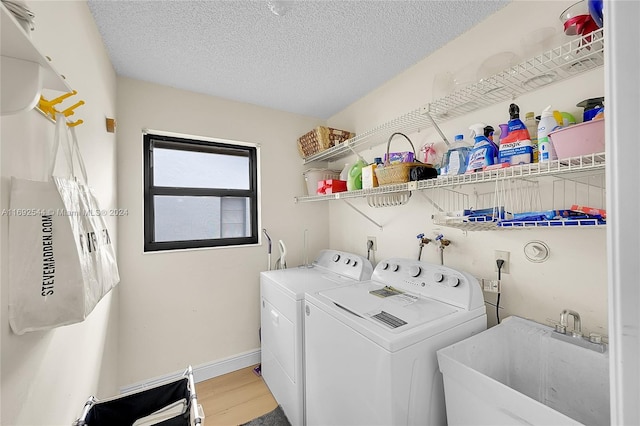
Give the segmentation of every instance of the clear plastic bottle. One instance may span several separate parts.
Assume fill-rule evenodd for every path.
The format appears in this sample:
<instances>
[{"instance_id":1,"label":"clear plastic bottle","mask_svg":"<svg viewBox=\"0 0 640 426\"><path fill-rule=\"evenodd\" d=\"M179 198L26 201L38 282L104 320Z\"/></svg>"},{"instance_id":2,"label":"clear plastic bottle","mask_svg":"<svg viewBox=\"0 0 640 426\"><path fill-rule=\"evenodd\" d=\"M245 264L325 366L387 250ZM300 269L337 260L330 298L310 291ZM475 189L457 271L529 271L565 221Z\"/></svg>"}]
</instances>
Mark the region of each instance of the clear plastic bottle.
<instances>
[{"instance_id":1,"label":"clear plastic bottle","mask_svg":"<svg viewBox=\"0 0 640 426\"><path fill-rule=\"evenodd\" d=\"M464 136L461 134L455 136L454 141L450 148L445 155L443 161L442 175L451 175L464 174L466 171L469 157L472 147L471 145L464 141Z\"/></svg>"},{"instance_id":2,"label":"clear plastic bottle","mask_svg":"<svg viewBox=\"0 0 640 426\"><path fill-rule=\"evenodd\" d=\"M533 159L534 163L539 161L538 143L538 139L537 135L538 131L538 124L535 118L535 112L526 112L524 124L529 132L533 153Z\"/></svg>"},{"instance_id":3,"label":"clear plastic bottle","mask_svg":"<svg viewBox=\"0 0 640 426\"><path fill-rule=\"evenodd\" d=\"M352 164L348 163L346 163L340 174L340 180L345 182L347 181L349 176L349 172L352 166Z\"/></svg>"}]
</instances>

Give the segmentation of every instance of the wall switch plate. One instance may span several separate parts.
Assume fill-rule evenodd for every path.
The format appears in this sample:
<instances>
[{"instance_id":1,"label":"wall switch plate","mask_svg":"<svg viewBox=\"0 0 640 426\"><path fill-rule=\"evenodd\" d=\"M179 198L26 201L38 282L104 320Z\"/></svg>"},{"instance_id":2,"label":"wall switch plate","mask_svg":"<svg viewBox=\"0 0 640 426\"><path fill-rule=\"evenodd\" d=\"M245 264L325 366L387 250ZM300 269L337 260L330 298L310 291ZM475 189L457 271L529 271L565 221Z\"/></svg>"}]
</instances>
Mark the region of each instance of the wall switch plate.
<instances>
[{"instance_id":1,"label":"wall switch plate","mask_svg":"<svg viewBox=\"0 0 640 426\"><path fill-rule=\"evenodd\" d=\"M508 274L510 269L510 252L506 251L502 251L496 250L495 253L494 265L494 269L497 273L498 269L496 262L499 258L500 259L504 260L504 263L501 269L501 274Z\"/></svg>"},{"instance_id":2,"label":"wall switch plate","mask_svg":"<svg viewBox=\"0 0 640 426\"><path fill-rule=\"evenodd\" d=\"M367 239L367 244L366 246L368 250L369 248L369 243L371 240L372 244L371 251L377 251L377 247L376 238L372 236L368 236Z\"/></svg>"}]
</instances>

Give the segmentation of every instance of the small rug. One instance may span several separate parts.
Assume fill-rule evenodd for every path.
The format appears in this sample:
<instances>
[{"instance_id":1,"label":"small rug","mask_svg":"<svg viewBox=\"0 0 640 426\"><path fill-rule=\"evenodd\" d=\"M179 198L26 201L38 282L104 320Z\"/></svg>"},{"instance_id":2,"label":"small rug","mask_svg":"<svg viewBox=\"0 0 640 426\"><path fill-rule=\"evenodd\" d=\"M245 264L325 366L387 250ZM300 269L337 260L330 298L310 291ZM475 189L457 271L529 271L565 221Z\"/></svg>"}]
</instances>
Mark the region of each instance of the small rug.
<instances>
[{"instance_id":1,"label":"small rug","mask_svg":"<svg viewBox=\"0 0 640 426\"><path fill-rule=\"evenodd\" d=\"M241 425L242 426L291 426L291 425L281 407L278 404L278 407L272 411L248 422Z\"/></svg>"}]
</instances>

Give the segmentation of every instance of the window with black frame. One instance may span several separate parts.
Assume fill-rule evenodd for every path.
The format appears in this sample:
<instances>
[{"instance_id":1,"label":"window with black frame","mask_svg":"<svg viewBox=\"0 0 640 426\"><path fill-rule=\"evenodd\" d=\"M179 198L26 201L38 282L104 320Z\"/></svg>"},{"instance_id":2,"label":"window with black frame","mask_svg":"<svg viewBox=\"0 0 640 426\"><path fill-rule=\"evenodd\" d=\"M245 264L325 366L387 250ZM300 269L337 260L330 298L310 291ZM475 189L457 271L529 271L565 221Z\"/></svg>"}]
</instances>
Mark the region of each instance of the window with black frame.
<instances>
[{"instance_id":1,"label":"window with black frame","mask_svg":"<svg viewBox=\"0 0 640 426\"><path fill-rule=\"evenodd\" d=\"M144 252L155 251L256 244L258 239L257 173L258 145L222 140L189 138L147 133L144 136Z\"/></svg>"}]
</instances>

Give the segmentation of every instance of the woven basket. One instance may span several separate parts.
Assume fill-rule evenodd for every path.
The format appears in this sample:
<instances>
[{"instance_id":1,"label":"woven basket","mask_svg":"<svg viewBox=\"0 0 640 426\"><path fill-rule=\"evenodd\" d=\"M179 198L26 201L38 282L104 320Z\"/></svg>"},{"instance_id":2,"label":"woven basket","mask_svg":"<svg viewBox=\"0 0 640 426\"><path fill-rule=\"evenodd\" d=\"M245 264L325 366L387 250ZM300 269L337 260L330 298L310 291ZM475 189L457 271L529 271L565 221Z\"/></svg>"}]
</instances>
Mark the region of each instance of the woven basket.
<instances>
[{"instance_id":1,"label":"woven basket","mask_svg":"<svg viewBox=\"0 0 640 426\"><path fill-rule=\"evenodd\" d=\"M302 158L305 158L323 151L341 143L355 136L355 134L351 132L343 130L321 126L318 127L298 138L298 150Z\"/></svg>"},{"instance_id":2,"label":"woven basket","mask_svg":"<svg viewBox=\"0 0 640 426\"><path fill-rule=\"evenodd\" d=\"M388 159L391 140L397 135L403 136L410 144L414 154L414 158L416 158L414 145L406 135L402 133L396 132L391 135L387 144L387 160L383 166L375 169L377 179L380 186L390 184L405 183L410 181L410 174L412 168L426 165L418 161L390 164Z\"/></svg>"}]
</instances>

